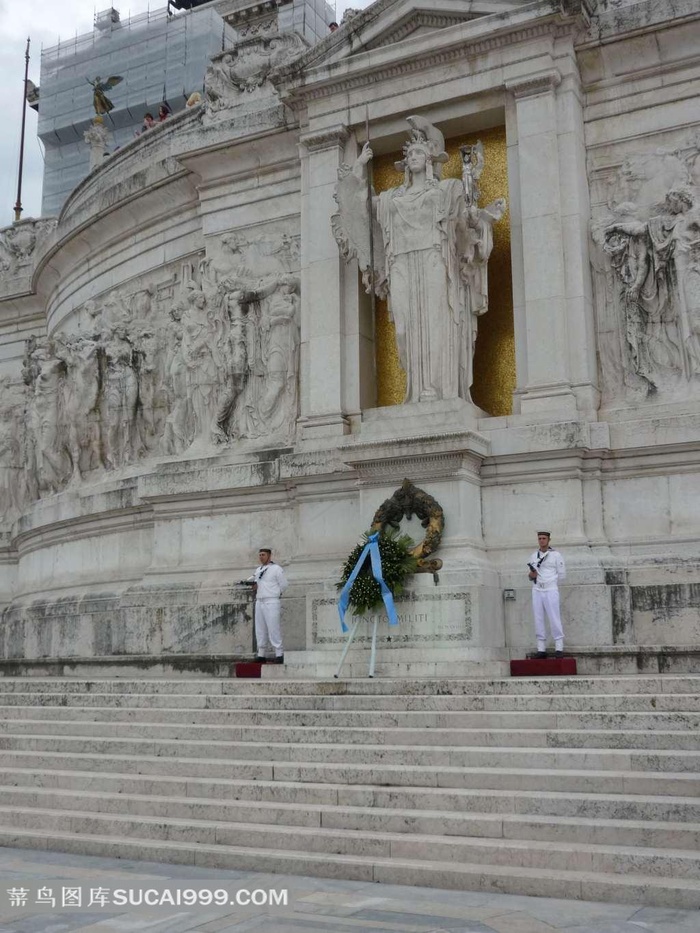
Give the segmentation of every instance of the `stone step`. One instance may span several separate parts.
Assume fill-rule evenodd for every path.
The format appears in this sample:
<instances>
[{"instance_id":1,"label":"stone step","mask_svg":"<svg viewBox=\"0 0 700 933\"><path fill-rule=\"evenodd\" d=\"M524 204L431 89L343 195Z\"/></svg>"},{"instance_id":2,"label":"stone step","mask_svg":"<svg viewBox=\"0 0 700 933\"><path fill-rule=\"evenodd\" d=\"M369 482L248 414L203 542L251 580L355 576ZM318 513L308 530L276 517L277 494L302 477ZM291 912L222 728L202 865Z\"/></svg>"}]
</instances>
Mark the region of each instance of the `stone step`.
<instances>
[{"instance_id":1,"label":"stone step","mask_svg":"<svg viewBox=\"0 0 700 933\"><path fill-rule=\"evenodd\" d=\"M219 823L249 823L291 828L301 826L315 830L351 830L361 832L420 834L438 836L458 836L591 845L618 845L630 847L683 849L696 853L700 850L700 823L683 823L625 820L609 820L469 812L464 813L435 810L406 810L372 807L346 807L329 804L307 804L303 806L293 803L122 793L81 789L67 781L67 788L47 787L0 786L0 806L14 811L23 808L51 810L78 810L84 814L114 814L150 817L157 821L162 818L184 821L196 820ZM3 772L2 780L22 780L23 776L18 772L14 775Z\"/></svg>"},{"instance_id":2,"label":"stone step","mask_svg":"<svg viewBox=\"0 0 700 933\"><path fill-rule=\"evenodd\" d=\"M693 770L685 773L666 771L652 772L614 769L604 770L592 770L589 761L573 762L590 766L584 769L573 767L548 767L536 768L525 758L508 766L499 765L462 767L459 786L473 789L554 791L559 792L659 795L700 796L700 775ZM162 760L158 758L135 765L137 773L157 775L166 770L172 777L231 778L231 762L227 760L176 760L174 767L158 767ZM33 766L42 762L42 774L57 766L60 771L64 763L69 761L78 765L85 763L85 758L72 756L49 760L35 754L22 752L5 759L0 775L10 775L23 771L32 772ZM92 760L86 762L107 769L113 764L119 771L119 759Z\"/></svg>"},{"instance_id":3,"label":"stone step","mask_svg":"<svg viewBox=\"0 0 700 933\"><path fill-rule=\"evenodd\" d=\"M332 744L271 746L263 743L240 743L223 746L224 754L212 758L215 750L210 743L203 743L207 749L175 742L168 745L169 754L154 753L151 742L141 746L136 756L121 749L118 755L103 748L98 755L92 743L81 740L79 748L66 741L53 743L60 752L18 742L16 749L6 749L3 757L5 765L20 767L19 761L30 761L29 768L40 760L43 767L74 767L80 770L121 770L120 761L125 756L140 773L161 773L197 777L232 776L232 771L240 767L267 779L286 765L312 769L316 766L342 767L350 757L354 766L388 772L410 765L411 769L399 783L404 785L412 778L420 785L436 783L436 763L441 759L439 780L444 783L460 781L459 771L467 781L471 768L517 768L523 770L547 770L554 775L560 771L630 771L638 777L663 778L668 772L691 775L698 770L698 753L685 751L646 751L642 750L499 747L442 748L433 746L369 746Z\"/></svg>"},{"instance_id":4,"label":"stone step","mask_svg":"<svg viewBox=\"0 0 700 933\"><path fill-rule=\"evenodd\" d=\"M135 730L157 729L159 735L166 737L178 728L181 736L196 735L200 729L213 738L233 735L262 734L280 742L273 734L297 735L304 732L321 736L327 733L332 736L329 741L337 741L336 729L359 736L365 732L380 732L381 720L364 727L352 726L336 727L331 716L326 727L307 725L293 727L271 724L243 725L241 715L249 711L173 710L141 710L140 716L133 711L106 707L97 709L29 707L2 707L0 711L0 733L35 732L52 732L65 735L71 729L73 735L94 734L100 729L102 735L128 735ZM617 713L605 712L459 712L459 728L447 719L448 726L435 725L446 713L421 713L421 717L430 717L426 725L421 726L404 713L409 724L382 729L383 741L398 742L397 735L411 735L422 744L444 744L434 739L433 735L447 735L448 731L457 738L461 730L478 729L580 730L585 726L597 731L667 731L700 730L700 713L676 712ZM268 722L271 718L269 712L257 710L258 716L264 715Z\"/></svg>"},{"instance_id":5,"label":"stone step","mask_svg":"<svg viewBox=\"0 0 700 933\"><path fill-rule=\"evenodd\" d=\"M173 740L243 744L242 756L251 757L248 745L275 746L273 750L260 753L263 758L280 756L285 759L302 753L293 747L289 753L282 750L285 745L311 745L404 746L415 748L418 755L429 755L429 747L435 747L435 755L439 754L438 745L463 755L476 742L481 747L501 747L500 738L504 741L516 734L511 730L486 729L482 730L436 727L373 727L238 725L235 720L227 725L200 723L162 723L142 720L109 722L90 720L57 720L29 719L25 717L0 721L0 736L66 737L75 741L92 736L102 739ZM558 736L562 730L521 730L517 737L524 743L527 739L531 748L563 748ZM596 740L597 749L625 752L633 742L616 741L620 733L619 727L614 730L592 730L584 735L592 742ZM647 738L643 744L675 747L680 744L672 740L678 731L649 729L644 735L661 735L658 744ZM567 745L573 752L581 748L578 741ZM689 761L695 753L695 749L686 749ZM630 730L627 735L638 736L642 730ZM572 730L582 735L584 730Z\"/></svg>"},{"instance_id":6,"label":"stone step","mask_svg":"<svg viewBox=\"0 0 700 933\"><path fill-rule=\"evenodd\" d=\"M133 765L139 772L133 774L131 762L124 758L106 761L98 756L91 760L85 755L81 774L80 763L69 756L62 756L63 769L54 761L47 765L44 758L37 758L35 770L28 762L31 756L17 756L14 768L0 768L0 779L5 785L14 781L25 789L38 787L83 790L123 794L144 794L291 803L301 806L328 805L452 811L610 819L685 822L700 822L700 798L681 796L618 793L580 793L543 790L514 792L510 790L452 786L443 783L420 786L411 783L397 784L392 777L411 770L354 766L302 766L294 770L303 774L266 773L261 766L231 770L231 777L196 777L180 774L162 759L142 759ZM454 780L467 782L470 778L455 776ZM99 770L112 764L112 770Z\"/></svg>"},{"instance_id":7,"label":"stone step","mask_svg":"<svg viewBox=\"0 0 700 933\"><path fill-rule=\"evenodd\" d=\"M422 679L455 678L482 678L497 679L509 675L509 661L486 658L477 661L465 659L431 661L423 659L412 648L410 660L396 658L399 648L384 654L380 647L377 653L374 677L384 679L405 679L412 676ZM333 654L330 661L326 658L323 662L295 663L288 657L284 666L264 665L261 672L262 679L277 683L289 680L318 680L325 681L334 679L340 654ZM369 663L369 653L362 649L353 658L349 657L343 667L342 675L350 680L360 680L368 677ZM495 650L503 654L503 648Z\"/></svg>"},{"instance_id":8,"label":"stone step","mask_svg":"<svg viewBox=\"0 0 700 933\"><path fill-rule=\"evenodd\" d=\"M466 890L503 892L504 888L514 893L562 898L653 904L678 908L694 908L700 906L700 882L693 879L659 878L641 874L619 875L609 872L565 871L514 866L488 866L481 863L434 862L425 860L337 855L299 851L269 850L262 852L240 846L212 845L145 839L129 840L122 837L50 832L7 827L0 831L0 845L48 849L100 856L147 859L206 867L284 873Z\"/></svg>"},{"instance_id":9,"label":"stone step","mask_svg":"<svg viewBox=\"0 0 700 933\"><path fill-rule=\"evenodd\" d=\"M59 678L0 679L0 842L70 851L176 861L193 864L449 886L531 893L665 904L700 903L700 677L687 675L540 679L465 678L321 681L295 680L286 669L281 682L164 677L146 679Z\"/></svg>"},{"instance_id":10,"label":"stone step","mask_svg":"<svg viewBox=\"0 0 700 933\"><path fill-rule=\"evenodd\" d=\"M290 850L339 855L451 862L480 862L484 864L578 872L642 873L655 877L700 879L700 853L686 850L603 846L475 837L357 831L297 826L277 826L203 820L83 812L79 810L62 810L0 806L0 828L17 827L54 833L101 835L253 848L257 850Z\"/></svg>"},{"instance_id":11,"label":"stone step","mask_svg":"<svg viewBox=\"0 0 700 933\"><path fill-rule=\"evenodd\" d=\"M559 749L571 751L578 749L622 751L631 750L685 751L689 762L694 754L700 766L700 733L677 731L539 730L460 729L458 733L458 748L449 747L453 730L447 730L447 747L441 750L436 745L415 750L417 758L433 755L434 764L457 764L465 760L471 748L497 748ZM16 733L0 732L0 749L14 750L19 749L80 752L90 751L107 754L150 755L197 757L212 754L219 758L254 758L261 743L237 741L235 727L230 727L231 740L213 736L196 739L187 737L159 738L159 730L145 727L146 737L105 737L98 735L47 734L22 730ZM265 758L279 756L281 760L301 760L305 746L267 740L270 750L257 757ZM392 743L381 751L386 761L401 755L401 747ZM360 748L359 743L352 756L377 753L371 743ZM334 753L332 748L322 749L320 744L315 754L326 758ZM344 729L336 727L336 740L343 740ZM283 729L276 734L280 738L287 738Z\"/></svg>"},{"instance_id":12,"label":"stone step","mask_svg":"<svg viewBox=\"0 0 700 933\"><path fill-rule=\"evenodd\" d=\"M229 700L235 704L237 698L219 695L213 696L205 694L138 694L131 696L123 694L103 693L18 693L11 692L0 696L0 701L4 708L14 706L18 708L64 710L74 707L78 708L123 709L161 709L202 711L206 708L219 709L226 709L230 707ZM215 701L221 701L221 705L212 705Z\"/></svg>"},{"instance_id":13,"label":"stone step","mask_svg":"<svg viewBox=\"0 0 700 933\"><path fill-rule=\"evenodd\" d=\"M4 678L0 679L0 698L17 691L22 693L75 694L105 693L130 696L154 694L205 695L247 694L284 696L291 695L394 695L398 694L425 695L547 695L560 694L579 695L615 693L654 694L688 693L697 695L700 691L700 675L660 675L647 677L636 675L621 675L613 677L562 677L554 679L530 678L470 678L424 679L384 678L348 680L298 680L262 681L253 685L249 680L227 679L172 679L164 678L140 679Z\"/></svg>"},{"instance_id":14,"label":"stone step","mask_svg":"<svg viewBox=\"0 0 700 933\"><path fill-rule=\"evenodd\" d=\"M180 709L212 715L231 710L307 710L364 712L383 711L404 713L493 711L510 712L528 711L573 712L601 711L606 712L643 711L700 712L700 695L680 694L617 694L611 693L585 696L561 694L548 695L422 696L407 697L403 706L401 696L278 696L274 695L148 694L129 695L110 693L27 693L11 692L0 697L3 709L43 708L62 714L70 708L124 711L135 710L168 710L175 713Z\"/></svg>"},{"instance_id":15,"label":"stone step","mask_svg":"<svg viewBox=\"0 0 700 933\"><path fill-rule=\"evenodd\" d=\"M415 832L443 835L463 835L574 843L606 845L610 844L662 848L684 848L693 852L698 852L697 842L700 837L700 824L642 820L621 820L593 818L530 815L526 814L461 813L421 810L404 811L387 808L346 808L338 807L322 807L321 825L327 828L373 828L378 831ZM258 803L255 807L275 806L271 804Z\"/></svg>"}]
</instances>

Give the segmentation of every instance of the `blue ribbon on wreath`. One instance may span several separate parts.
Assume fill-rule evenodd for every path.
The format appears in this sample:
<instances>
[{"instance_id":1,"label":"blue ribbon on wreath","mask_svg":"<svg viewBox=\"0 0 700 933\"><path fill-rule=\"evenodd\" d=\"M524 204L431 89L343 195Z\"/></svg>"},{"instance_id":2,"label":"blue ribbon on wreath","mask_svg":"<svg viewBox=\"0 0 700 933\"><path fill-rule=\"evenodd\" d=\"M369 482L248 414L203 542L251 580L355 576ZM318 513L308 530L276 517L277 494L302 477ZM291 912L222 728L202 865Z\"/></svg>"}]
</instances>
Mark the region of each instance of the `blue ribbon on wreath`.
<instances>
[{"instance_id":1,"label":"blue ribbon on wreath","mask_svg":"<svg viewBox=\"0 0 700 933\"><path fill-rule=\"evenodd\" d=\"M342 631L347 633L348 629L344 619L349 603L351 590L368 554L370 555L372 574L379 585L390 625L398 625L398 619L392 593L383 578L381 559L378 542L380 532L375 532L369 536L368 540L340 594L338 608Z\"/></svg>"}]
</instances>

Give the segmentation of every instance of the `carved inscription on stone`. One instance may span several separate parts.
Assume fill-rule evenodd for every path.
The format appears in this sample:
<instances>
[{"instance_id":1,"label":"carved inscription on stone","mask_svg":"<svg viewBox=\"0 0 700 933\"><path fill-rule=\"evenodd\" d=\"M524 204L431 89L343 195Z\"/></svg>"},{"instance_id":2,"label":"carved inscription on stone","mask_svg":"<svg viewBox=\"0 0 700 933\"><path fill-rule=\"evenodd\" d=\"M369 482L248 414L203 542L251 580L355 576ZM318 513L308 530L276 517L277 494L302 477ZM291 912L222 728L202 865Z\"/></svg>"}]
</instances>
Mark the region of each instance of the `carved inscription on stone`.
<instances>
[{"instance_id":1,"label":"carved inscription on stone","mask_svg":"<svg viewBox=\"0 0 700 933\"><path fill-rule=\"evenodd\" d=\"M379 643L382 648L400 648L407 644L423 643L433 645L440 643L454 647L468 647L473 634L472 611L472 598L470 592L417 593L408 591L396 602L399 624L396 628L388 626L388 618L383 612L365 616L367 627L360 630L354 641L356 645L369 644L371 637L371 624L377 619L381 623ZM323 597L314 597L311 602L312 634L312 645L320 647L333 646L342 647L346 637L341 631L338 623L337 600Z\"/></svg>"}]
</instances>

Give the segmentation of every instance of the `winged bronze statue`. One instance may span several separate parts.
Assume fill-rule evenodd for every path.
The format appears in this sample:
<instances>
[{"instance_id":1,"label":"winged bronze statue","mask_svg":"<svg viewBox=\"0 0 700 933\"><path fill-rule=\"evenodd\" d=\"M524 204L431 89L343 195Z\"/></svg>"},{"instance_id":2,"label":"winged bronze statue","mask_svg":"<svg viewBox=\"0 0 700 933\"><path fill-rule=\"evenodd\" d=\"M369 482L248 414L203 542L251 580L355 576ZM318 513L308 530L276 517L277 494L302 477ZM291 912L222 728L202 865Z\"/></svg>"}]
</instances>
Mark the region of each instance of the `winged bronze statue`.
<instances>
[{"instance_id":1,"label":"winged bronze statue","mask_svg":"<svg viewBox=\"0 0 700 933\"><path fill-rule=\"evenodd\" d=\"M110 76L106 81L102 81L101 77L97 76L94 80L86 79L89 84L93 87L93 104L96 115L101 116L110 112L114 107L112 101L106 96L105 91L110 90L123 80L123 76Z\"/></svg>"}]
</instances>

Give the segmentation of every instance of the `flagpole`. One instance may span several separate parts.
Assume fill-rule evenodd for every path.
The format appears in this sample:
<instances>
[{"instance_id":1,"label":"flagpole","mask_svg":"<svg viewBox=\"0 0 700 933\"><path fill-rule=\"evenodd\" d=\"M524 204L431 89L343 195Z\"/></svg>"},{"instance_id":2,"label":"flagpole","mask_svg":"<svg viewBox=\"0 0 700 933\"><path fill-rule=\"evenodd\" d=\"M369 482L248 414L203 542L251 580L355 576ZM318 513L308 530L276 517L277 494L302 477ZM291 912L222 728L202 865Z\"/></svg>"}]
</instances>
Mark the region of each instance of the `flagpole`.
<instances>
[{"instance_id":1,"label":"flagpole","mask_svg":"<svg viewBox=\"0 0 700 933\"><path fill-rule=\"evenodd\" d=\"M22 112L21 133L19 162L18 179L17 200L14 207L15 223L20 220L22 212L21 195L23 171L24 146L25 134L27 99L28 78L30 38L28 36L25 55L25 70L23 90Z\"/></svg>"},{"instance_id":2,"label":"flagpole","mask_svg":"<svg viewBox=\"0 0 700 933\"><path fill-rule=\"evenodd\" d=\"M375 274L374 249L373 214L372 191L372 170L371 159L367 166L368 207L369 221L369 247L370 269L369 279L371 286L370 294L373 326L375 321L376 313ZM370 141L369 132L369 117L368 104L366 104L365 111L365 140L368 145Z\"/></svg>"}]
</instances>

